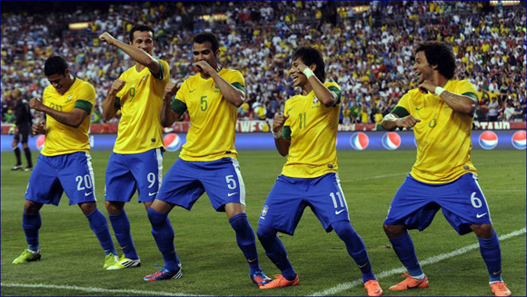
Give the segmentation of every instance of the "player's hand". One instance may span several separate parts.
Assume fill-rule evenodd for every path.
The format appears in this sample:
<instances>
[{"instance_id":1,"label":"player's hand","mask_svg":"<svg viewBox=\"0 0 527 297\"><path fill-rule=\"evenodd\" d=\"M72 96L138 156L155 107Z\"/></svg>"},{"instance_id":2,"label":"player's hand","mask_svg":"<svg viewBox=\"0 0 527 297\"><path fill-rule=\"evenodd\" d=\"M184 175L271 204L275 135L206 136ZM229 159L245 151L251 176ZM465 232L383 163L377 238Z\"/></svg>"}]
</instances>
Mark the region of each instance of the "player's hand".
<instances>
[{"instance_id":1,"label":"player's hand","mask_svg":"<svg viewBox=\"0 0 527 297\"><path fill-rule=\"evenodd\" d=\"M126 82L123 80L118 79L114 81L111 88L111 92L112 92L116 94L121 90L122 90Z\"/></svg>"},{"instance_id":2,"label":"player's hand","mask_svg":"<svg viewBox=\"0 0 527 297\"><path fill-rule=\"evenodd\" d=\"M429 80L424 80L419 86L419 91L423 93L423 94L427 94L428 92L433 93L435 92L435 88L438 87Z\"/></svg>"},{"instance_id":3,"label":"player's hand","mask_svg":"<svg viewBox=\"0 0 527 297\"><path fill-rule=\"evenodd\" d=\"M274 133L278 133L282 128L285 123L285 121L289 118L289 114L288 116L284 116L283 114L279 114L277 115L276 115L273 121L273 125L272 130Z\"/></svg>"},{"instance_id":4,"label":"player's hand","mask_svg":"<svg viewBox=\"0 0 527 297\"><path fill-rule=\"evenodd\" d=\"M9 130L8 133L8 134L13 135L15 131L16 126L14 123Z\"/></svg>"},{"instance_id":5,"label":"player's hand","mask_svg":"<svg viewBox=\"0 0 527 297\"><path fill-rule=\"evenodd\" d=\"M112 35L107 32L105 32L99 36L99 39L104 42L108 43L109 45L113 45L115 40L116 40Z\"/></svg>"},{"instance_id":6,"label":"player's hand","mask_svg":"<svg viewBox=\"0 0 527 297\"><path fill-rule=\"evenodd\" d=\"M216 73L216 70L209 65L207 61L203 60L194 63L194 65L198 70L198 72L200 72L206 75L210 76L214 73Z\"/></svg>"},{"instance_id":7,"label":"player's hand","mask_svg":"<svg viewBox=\"0 0 527 297\"><path fill-rule=\"evenodd\" d=\"M165 87L165 91L164 98L166 100L170 100L177 92L179 90L178 83L174 81L170 81Z\"/></svg>"},{"instance_id":8,"label":"player's hand","mask_svg":"<svg viewBox=\"0 0 527 297\"><path fill-rule=\"evenodd\" d=\"M39 122L34 124L33 123L32 131L32 135L37 135L41 134L45 135L47 132L47 131L46 127L45 122Z\"/></svg>"},{"instance_id":9,"label":"player's hand","mask_svg":"<svg viewBox=\"0 0 527 297\"><path fill-rule=\"evenodd\" d=\"M408 129L414 127L417 123L421 122L421 120L413 117L412 115L408 115L408 116L402 118L398 118L396 121L396 125L401 128L406 128Z\"/></svg>"},{"instance_id":10,"label":"player's hand","mask_svg":"<svg viewBox=\"0 0 527 297\"><path fill-rule=\"evenodd\" d=\"M308 68L301 59L298 59L298 63L297 67L298 71L302 73L303 75L303 71L307 68Z\"/></svg>"},{"instance_id":11,"label":"player's hand","mask_svg":"<svg viewBox=\"0 0 527 297\"><path fill-rule=\"evenodd\" d=\"M40 100L37 98L32 98L29 102L29 106L30 108L38 111L42 111L42 108L44 105L41 100Z\"/></svg>"}]
</instances>

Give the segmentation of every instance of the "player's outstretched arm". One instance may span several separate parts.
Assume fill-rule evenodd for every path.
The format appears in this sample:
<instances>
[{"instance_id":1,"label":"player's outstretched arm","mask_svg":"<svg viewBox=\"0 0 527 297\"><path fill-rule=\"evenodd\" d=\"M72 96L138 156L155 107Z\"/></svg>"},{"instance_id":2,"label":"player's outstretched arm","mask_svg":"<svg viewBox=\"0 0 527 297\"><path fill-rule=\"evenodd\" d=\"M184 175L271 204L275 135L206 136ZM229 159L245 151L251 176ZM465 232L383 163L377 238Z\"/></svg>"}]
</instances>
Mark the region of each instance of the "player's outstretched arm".
<instances>
[{"instance_id":1,"label":"player's outstretched arm","mask_svg":"<svg viewBox=\"0 0 527 297\"><path fill-rule=\"evenodd\" d=\"M29 103L30 108L39 111L43 112L48 115L52 117L59 122L63 124L74 128L78 128L89 114L84 110L79 108L74 108L72 112L64 112L53 109L43 104L42 101L36 98L32 98Z\"/></svg>"},{"instance_id":2,"label":"player's outstretched arm","mask_svg":"<svg viewBox=\"0 0 527 297\"><path fill-rule=\"evenodd\" d=\"M321 103L328 107L334 106L338 101L338 97L336 93L331 91L314 75L313 70L316 69L316 65L314 64L308 68L302 61L299 61L297 66L300 71L308 78L308 81L311 85L315 94L316 98L318 98ZM314 69L309 68L313 67Z\"/></svg>"},{"instance_id":3,"label":"player's outstretched arm","mask_svg":"<svg viewBox=\"0 0 527 297\"><path fill-rule=\"evenodd\" d=\"M149 68L150 72L156 76L160 73L161 69L159 62L151 56L151 55L140 49L122 42L115 38L107 32L102 33L99 37L100 40L118 48L122 50L138 63L143 65L148 68Z\"/></svg>"},{"instance_id":4,"label":"player's outstretched arm","mask_svg":"<svg viewBox=\"0 0 527 297\"><path fill-rule=\"evenodd\" d=\"M381 123L382 128L389 131L393 131L397 128L406 128L408 129L414 127L417 123L422 121L419 119L415 118L411 115L405 116L407 117L400 118L395 114L394 113L390 113L384 117L382 122Z\"/></svg>"},{"instance_id":5,"label":"player's outstretched arm","mask_svg":"<svg viewBox=\"0 0 527 297\"><path fill-rule=\"evenodd\" d=\"M477 100L468 96L453 93L435 85L435 84L428 80L426 80L419 86L419 90L424 93L428 92L433 93L437 95L454 111L473 116L476 106Z\"/></svg>"},{"instance_id":6,"label":"player's outstretched arm","mask_svg":"<svg viewBox=\"0 0 527 297\"><path fill-rule=\"evenodd\" d=\"M105 99L102 103L103 112L102 113L102 118L105 120L109 120L113 118L116 114L117 113L117 109L115 105L116 97L116 96L120 90L124 87L125 83L125 81L118 79L113 82L112 86Z\"/></svg>"},{"instance_id":7,"label":"player's outstretched arm","mask_svg":"<svg viewBox=\"0 0 527 297\"><path fill-rule=\"evenodd\" d=\"M179 89L176 82L169 82L165 87L165 92L162 105L160 117L160 122L163 127L169 127L181 116L171 109L171 105L172 99L175 95Z\"/></svg>"},{"instance_id":8,"label":"player's outstretched arm","mask_svg":"<svg viewBox=\"0 0 527 297\"><path fill-rule=\"evenodd\" d=\"M290 140L282 138L282 130L285 122L289 116L289 114L286 118L286 116L280 114L280 115L275 116L274 120L273 121L273 126L271 130L272 133L275 140L275 145L278 152L283 156L287 156L288 154L289 149L290 145Z\"/></svg>"},{"instance_id":9,"label":"player's outstretched arm","mask_svg":"<svg viewBox=\"0 0 527 297\"><path fill-rule=\"evenodd\" d=\"M202 72L211 77L212 77L215 83L218 87L224 98L230 103L238 107L244 103L245 99L245 93L238 89L233 86L224 79L217 73L216 69L212 68L206 61L199 61L195 63L195 66L201 68Z\"/></svg>"}]
</instances>

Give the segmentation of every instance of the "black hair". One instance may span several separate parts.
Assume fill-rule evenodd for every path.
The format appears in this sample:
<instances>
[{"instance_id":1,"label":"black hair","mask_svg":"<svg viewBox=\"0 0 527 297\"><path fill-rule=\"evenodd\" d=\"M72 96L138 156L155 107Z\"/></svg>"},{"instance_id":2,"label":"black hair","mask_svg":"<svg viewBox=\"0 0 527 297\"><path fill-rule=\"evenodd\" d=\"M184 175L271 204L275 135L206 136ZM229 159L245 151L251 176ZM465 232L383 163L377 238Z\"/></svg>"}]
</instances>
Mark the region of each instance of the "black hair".
<instances>
[{"instance_id":1,"label":"black hair","mask_svg":"<svg viewBox=\"0 0 527 297\"><path fill-rule=\"evenodd\" d=\"M428 41L422 43L418 45L414 51L414 56L419 52L424 51L427 61L430 66L437 66L437 71L443 76L448 79L454 78L455 67L456 69L454 53L451 48L451 46L446 43L438 41Z\"/></svg>"},{"instance_id":2,"label":"black hair","mask_svg":"<svg viewBox=\"0 0 527 297\"><path fill-rule=\"evenodd\" d=\"M292 61L296 61L299 57L308 68L311 64L316 64L316 68L314 72L315 76L322 82L326 81L325 80L325 66L322 55L319 50L309 46L305 46L300 48L295 51L292 57Z\"/></svg>"},{"instance_id":3,"label":"black hair","mask_svg":"<svg viewBox=\"0 0 527 297\"><path fill-rule=\"evenodd\" d=\"M215 55L216 52L219 48L219 44L217 36L215 34L208 32L200 32L193 37L193 43L203 44L208 41L211 45L212 50Z\"/></svg>"},{"instance_id":4,"label":"black hair","mask_svg":"<svg viewBox=\"0 0 527 297\"><path fill-rule=\"evenodd\" d=\"M152 37L156 36L155 35L154 29L150 26L149 26L142 24L135 24L130 31L129 38L131 43L133 43L134 37L134 32L138 31L141 32L145 32L147 31L152 33Z\"/></svg>"},{"instance_id":5,"label":"black hair","mask_svg":"<svg viewBox=\"0 0 527 297\"><path fill-rule=\"evenodd\" d=\"M68 69L69 68L67 63L64 58L63 58L59 56L51 56L46 60L44 68L44 72L46 76L50 76L55 74L66 75L66 69Z\"/></svg>"}]
</instances>

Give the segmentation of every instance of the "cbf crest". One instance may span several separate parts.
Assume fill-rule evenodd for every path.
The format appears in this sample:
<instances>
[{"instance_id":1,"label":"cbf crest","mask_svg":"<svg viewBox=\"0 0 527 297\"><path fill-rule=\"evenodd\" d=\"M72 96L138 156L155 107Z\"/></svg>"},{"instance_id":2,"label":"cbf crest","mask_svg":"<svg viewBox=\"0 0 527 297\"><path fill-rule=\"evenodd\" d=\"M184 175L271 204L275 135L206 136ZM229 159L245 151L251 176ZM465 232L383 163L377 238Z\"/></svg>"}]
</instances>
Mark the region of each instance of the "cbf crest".
<instances>
[{"instance_id":1,"label":"cbf crest","mask_svg":"<svg viewBox=\"0 0 527 297\"><path fill-rule=\"evenodd\" d=\"M269 209L270 208L266 205L264 205L264 206L261 213L261 218L264 218L266 215Z\"/></svg>"}]
</instances>

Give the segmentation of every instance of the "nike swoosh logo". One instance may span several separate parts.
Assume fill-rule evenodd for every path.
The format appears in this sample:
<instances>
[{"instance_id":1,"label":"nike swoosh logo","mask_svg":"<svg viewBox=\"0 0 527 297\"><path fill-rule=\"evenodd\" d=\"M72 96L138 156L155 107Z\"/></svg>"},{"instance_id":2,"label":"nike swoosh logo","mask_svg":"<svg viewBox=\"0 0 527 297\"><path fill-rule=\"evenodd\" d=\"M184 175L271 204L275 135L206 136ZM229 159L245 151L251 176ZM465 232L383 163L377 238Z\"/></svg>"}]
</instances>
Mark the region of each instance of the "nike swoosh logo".
<instances>
[{"instance_id":1,"label":"nike swoosh logo","mask_svg":"<svg viewBox=\"0 0 527 297\"><path fill-rule=\"evenodd\" d=\"M336 216L337 215L343 212L344 211L346 210L344 209L343 209L339 211L335 211Z\"/></svg>"},{"instance_id":2,"label":"nike swoosh logo","mask_svg":"<svg viewBox=\"0 0 527 297\"><path fill-rule=\"evenodd\" d=\"M152 192L154 193L150 193L148 194L149 196L153 196L157 194L157 192Z\"/></svg>"},{"instance_id":3,"label":"nike swoosh logo","mask_svg":"<svg viewBox=\"0 0 527 297\"><path fill-rule=\"evenodd\" d=\"M476 216L478 219L486 215L488 213L485 213L481 214L477 214Z\"/></svg>"},{"instance_id":4,"label":"nike swoosh logo","mask_svg":"<svg viewBox=\"0 0 527 297\"><path fill-rule=\"evenodd\" d=\"M92 194L92 192L87 192L89 193L85 193L85 196L88 196Z\"/></svg>"},{"instance_id":5,"label":"nike swoosh logo","mask_svg":"<svg viewBox=\"0 0 527 297\"><path fill-rule=\"evenodd\" d=\"M496 272L493 272L493 275L499 275L501 272L501 270L500 270Z\"/></svg>"},{"instance_id":6,"label":"nike swoosh logo","mask_svg":"<svg viewBox=\"0 0 527 297\"><path fill-rule=\"evenodd\" d=\"M424 108L424 106L420 107L417 107L414 109L419 110L420 110Z\"/></svg>"},{"instance_id":7,"label":"nike swoosh logo","mask_svg":"<svg viewBox=\"0 0 527 297\"><path fill-rule=\"evenodd\" d=\"M197 90L195 89L191 90L189 90L189 93L192 93Z\"/></svg>"},{"instance_id":8,"label":"nike swoosh logo","mask_svg":"<svg viewBox=\"0 0 527 297\"><path fill-rule=\"evenodd\" d=\"M237 192L233 192L235 193L228 193L228 195L229 197L234 195L239 193Z\"/></svg>"}]
</instances>

